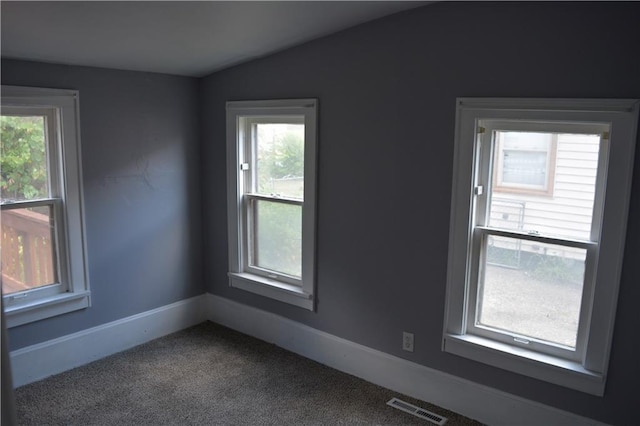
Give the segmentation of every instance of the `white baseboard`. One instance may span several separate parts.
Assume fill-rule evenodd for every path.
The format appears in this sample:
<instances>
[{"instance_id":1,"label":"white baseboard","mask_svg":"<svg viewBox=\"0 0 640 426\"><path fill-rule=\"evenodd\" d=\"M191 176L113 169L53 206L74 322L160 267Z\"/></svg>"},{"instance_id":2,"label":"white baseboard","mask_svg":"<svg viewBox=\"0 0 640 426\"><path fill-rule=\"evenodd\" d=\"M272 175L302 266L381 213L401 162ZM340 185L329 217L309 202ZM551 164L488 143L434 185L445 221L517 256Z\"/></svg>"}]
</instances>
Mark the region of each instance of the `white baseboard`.
<instances>
[{"instance_id":1,"label":"white baseboard","mask_svg":"<svg viewBox=\"0 0 640 426\"><path fill-rule=\"evenodd\" d=\"M96 327L14 351L10 353L14 386L18 387L76 367L208 320L212 321L279 346L313 360L400 393L441 406L487 424L496 425L599 425L599 422L494 389L363 346L271 313L210 294L205 294Z\"/></svg>"},{"instance_id":2,"label":"white baseboard","mask_svg":"<svg viewBox=\"0 0 640 426\"><path fill-rule=\"evenodd\" d=\"M207 317L204 310L206 297L202 295L181 301L132 316L11 352L10 353L14 387L19 387L88 363L205 321Z\"/></svg>"},{"instance_id":3,"label":"white baseboard","mask_svg":"<svg viewBox=\"0 0 640 426\"><path fill-rule=\"evenodd\" d=\"M444 373L343 339L271 313L207 293L205 311L209 320L276 345L305 357L397 392L434 404L490 425L599 425L597 421L583 417Z\"/></svg>"}]
</instances>

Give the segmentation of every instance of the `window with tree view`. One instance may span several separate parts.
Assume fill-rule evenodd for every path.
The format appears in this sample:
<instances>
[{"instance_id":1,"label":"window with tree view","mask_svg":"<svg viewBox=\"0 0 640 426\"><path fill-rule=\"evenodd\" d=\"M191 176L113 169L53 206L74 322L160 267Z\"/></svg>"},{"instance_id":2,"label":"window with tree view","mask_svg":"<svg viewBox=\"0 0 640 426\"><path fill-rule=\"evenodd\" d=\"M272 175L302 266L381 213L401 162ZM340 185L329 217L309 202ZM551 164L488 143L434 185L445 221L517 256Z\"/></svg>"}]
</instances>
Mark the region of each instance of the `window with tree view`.
<instances>
[{"instance_id":1,"label":"window with tree view","mask_svg":"<svg viewBox=\"0 0 640 426\"><path fill-rule=\"evenodd\" d=\"M315 180L315 100L296 101L229 102L227 106L229 142L230 164L230 279L231 285L308 308L312 308L314 250Z\"/></svg>"},{"instance_id":2,"label":"window with tree view","mask_svg":"<svg viewBox=\"0 0 640 426\"><path fill-rule=\"evenodd\" d=\"M53 150L48 146L50 126L46 124L55 117L50 111L43 110L40 115L34 115L35 111L22 112L5 108L1 115L0 194L2 205L2 270L3 294L10 294L58 283L57 246L55 231L55 206L59 199L56 186L51 177L56 174L50 165L49 153ZM56 157L54 145L52 156Z\"/></svg>"},{"instance_id":3,"label":"window with tree view","mask_svg":"<svg viewBox=\"0 0 640 426\"><path fill-rule=\"evenodd\" d=\"M2 86L2 110L0 118L0 179L2 290L9 326L17 325L89 306L85 272L82 220L79 186L80 170L77 131L77 93L72 91Z\"/></svg>"},{"instance_id":4,"label":"window with tree view","mask_svg":"<svg viewBox=\"0 0 640 426\"><path fill-rule=\"evenodd\" d=\"M263 271L272 276L277 274L297 279L301 278L302 242L302 207L304 200L304 124L291 117L288 123L257 122L249 119L243 119L249 127L248 131L252 134L250 150L255 153L254 167L248 168L252 178L245 180L248 209L249 234L254 236L249 252L249 265Z\"/></svg>"}]
</instances>

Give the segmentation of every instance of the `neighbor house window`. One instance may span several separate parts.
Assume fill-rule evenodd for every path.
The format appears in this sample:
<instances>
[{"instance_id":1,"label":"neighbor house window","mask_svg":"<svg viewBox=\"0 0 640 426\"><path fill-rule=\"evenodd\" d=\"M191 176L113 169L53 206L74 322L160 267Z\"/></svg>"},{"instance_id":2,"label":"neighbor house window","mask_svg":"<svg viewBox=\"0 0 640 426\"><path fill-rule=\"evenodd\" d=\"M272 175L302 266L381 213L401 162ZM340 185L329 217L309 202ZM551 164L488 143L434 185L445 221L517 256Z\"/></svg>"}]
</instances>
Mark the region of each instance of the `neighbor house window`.
<instances>
[{"instance_id":1,"label":"neighbor house window","mask_svg":"<svg viewBox=\"0 0 640 426\"><path fill-rule=\"evenodd\" d=\"M506 131L498 131L495 135L495 149L494 184L493 189L497 191L546 195L552 195L554 182L557 139L557 135L553 133Z\"/></svg>"},{"instance_id":2,"label":"neighbor house window","mask_svg":"<svg viewBox=\"0 0 640 426\"><path fill-rule=\"evenodd\" d=\"M227 102L229 228L229 274L231 286L249 291L309 309L314 308L315 220L316 103L313 99L292 100Z\"/></svg>"},{"instance_id":3,"label":"neighbor house window","mask_svg":"<svg viewBox=\"0 0 640 426\"><path fill-rule=\"evenodd\" d=\"M2 279L2 291L9 326L19 325L90 306L85 257L81 194L81 175L78 124L78 95L77 91L2 86L0 176Z\"/></svg>"},{"instance_id":4,"label":"neighbor house window","mask_svg":"<svg viewBox=\"0 0 640 426\"><path fill-rule=\"evenodd\" d=\"M448 279L447 309L443 347L445 351L543 380L595 394L603 394L622 261L639 102L623 100L524 100L459 99L458 103Z\"/></svg>"}]
</instances>

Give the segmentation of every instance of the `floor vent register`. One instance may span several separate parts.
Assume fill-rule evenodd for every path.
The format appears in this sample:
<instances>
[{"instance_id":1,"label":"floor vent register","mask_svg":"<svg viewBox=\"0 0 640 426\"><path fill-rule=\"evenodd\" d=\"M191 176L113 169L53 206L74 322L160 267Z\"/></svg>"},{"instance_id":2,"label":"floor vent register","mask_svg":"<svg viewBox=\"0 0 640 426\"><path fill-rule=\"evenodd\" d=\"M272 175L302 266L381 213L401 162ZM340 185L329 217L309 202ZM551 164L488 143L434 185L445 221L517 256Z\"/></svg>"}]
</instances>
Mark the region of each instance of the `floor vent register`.
<instances>
[{"instance_id":1,"label":"floor vent register","mask_svg":"<svg viewBox=\"0 0 640 426\"><path fill-rule=\"evenodd\" d=\"M387 405L398 409L411 414L415 416L429 421L437 425L443 426L447 422L447 418L434 413L411 404L401 400L397 398L393 398L387 402Z\"/></svg>"}]
</instances>

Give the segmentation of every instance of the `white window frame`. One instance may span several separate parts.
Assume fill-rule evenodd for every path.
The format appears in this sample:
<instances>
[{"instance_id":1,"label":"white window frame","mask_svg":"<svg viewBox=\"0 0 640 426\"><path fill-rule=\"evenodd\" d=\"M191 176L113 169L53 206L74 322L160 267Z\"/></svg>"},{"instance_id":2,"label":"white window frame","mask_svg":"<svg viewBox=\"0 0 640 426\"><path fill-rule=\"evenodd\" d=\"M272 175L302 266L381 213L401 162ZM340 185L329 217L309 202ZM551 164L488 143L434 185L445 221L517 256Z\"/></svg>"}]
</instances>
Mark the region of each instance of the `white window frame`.
<instances>
[{"instance_id":1,"label":"white window frame","mask_svg":"<svg viewBox=\"0 0 640 426\"><path fill-rule=\"evenodd\" d=\"M227 148L228 196L229 281L230 286L310 310L315 310L315 282L316 192L317 114L317 99L294 99L289 100L233 101L227 102ZM248 222L250 218L250 203L256 199L265 199L264 195L252 194L245 190L252 171L252 137L251 126L261 122L276 123L305 123L304 158L304 200L266 197L271 201L294 204L302 207L302 262L300 279L259 269L251 266L250 261L251 234Z\"/></svg>"},{"instance_id":2,"label":"white window frame","mask_svg":"<svg viewBox=\"0 0 640 426\"><path fill-rule=\"evenodd\" d=\"M442 349L447 352L500 368L595 395L603 395L610 351L622 263L640 102L635 100L539 99L459 98L457 105L447 290ZM501 130L511 122L516 130L524 126L530 128L540 124L540 131L564 132L572 123L593 124L596 131L606 125L610 130L601 140L598 181L596 190L591 241L574 243L587 249L587 267L577 346L573 355L531 343L525 339L500 339L496 334L480 332L473 324L479 256L482 252L478 243L484 235L496 234L495 230L477 225L477 215L482 213L482 199L491 180L486 170L492 158L485 147L484 158L482 148L490 144L491 132L480 128L480 123L495 123ZM524 239L554 243L553 238L522 233ZM519 233L507 231L504 236Z\"/></svg>"},{"instance_id":3,"label":"white window frame","mask_svg":"<svg viewBox=\"0 0 640 426\"><path fill-rule=\"evenodd\" d=\"M91 305L88 276L82 194L82 176L79 122L79 92L74 90L51 89L11 86L2 86L2 110L11 113L43 115L47 117L48 160L50 171L51 198L45 199L4 204L3 209L32 207L49 205L53 207L56 247L56 258L58 274L58 282L52 285L25 291L18 292L3 296L7 326L13 327L89 307Z\"/></svg>"}]
</instances>

